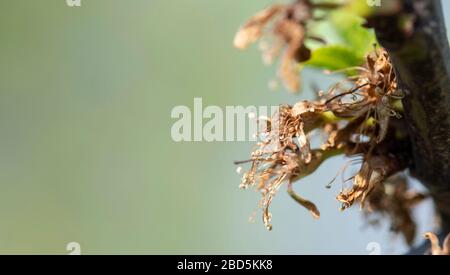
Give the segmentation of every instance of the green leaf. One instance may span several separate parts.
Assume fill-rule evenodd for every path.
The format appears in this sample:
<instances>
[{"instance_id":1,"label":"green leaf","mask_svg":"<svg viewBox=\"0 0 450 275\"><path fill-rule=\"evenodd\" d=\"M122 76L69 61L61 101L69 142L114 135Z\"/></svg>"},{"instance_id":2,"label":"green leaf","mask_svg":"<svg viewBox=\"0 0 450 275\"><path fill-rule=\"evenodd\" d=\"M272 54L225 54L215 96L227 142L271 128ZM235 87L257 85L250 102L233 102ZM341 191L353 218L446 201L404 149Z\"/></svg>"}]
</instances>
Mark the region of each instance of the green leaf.
<instances>
[{"instance_id":1,"label":"green leaf","mask_svg":"<svg viewBox=\"0 0 450 275\"><path fill-rule=\"evenodd\" d=\"M355 0L348 2L346 9L349 12L355 15L357 15L361 17L365 17L369 16L374 13L375 8L375 4L374 6L370 6L367 2L367 0ZM387 3L383 3L384 6Z\"/></svg>"},{"instance_id":2,"label":"green leaf","mask_svg":"<svg viewBox=\"0 0 450 275\"><path fill-rule=\"evenodd\" d=\"M346 46L338 45L331 45L316 49L312 53L311 59L307 61L304 65L323 69L327 69L333 71L361 65L364 61L364 58L359 55L352 49Z\"/></svg>"},{"instance_id":3,"label":"green leaf","mask_svg":"<svg viewBox=\"0 0 450 275\"><path fill-rule=\"evenodd\" d=\"M330 19L334 27L341 38L343 43L355 52L360 58L364 58L367 52L371 51L373 46L377 42L373 31L363 27L364 19L354 14L348 10L342 9L344 10L339 10L330 14L331 18Z\"/></svg>"}]
</instances>

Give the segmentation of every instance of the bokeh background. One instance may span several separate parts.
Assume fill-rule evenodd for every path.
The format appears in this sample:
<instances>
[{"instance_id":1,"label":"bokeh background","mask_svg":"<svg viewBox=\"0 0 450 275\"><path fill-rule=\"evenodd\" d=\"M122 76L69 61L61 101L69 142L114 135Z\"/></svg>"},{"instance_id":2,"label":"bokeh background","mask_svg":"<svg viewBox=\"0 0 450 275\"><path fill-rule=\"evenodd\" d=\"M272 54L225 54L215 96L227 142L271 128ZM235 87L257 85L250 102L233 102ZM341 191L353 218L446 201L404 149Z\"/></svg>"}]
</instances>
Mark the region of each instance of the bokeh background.
<instances>
[{"instance_id":1,"label":"bokeh background","mask_svg":"<svg viewBox=\"0 0 450 275\"><path fill-rule=\"evenodd\" d=\"M255 225L247 222L260 196L255 192L238 190L240 176L236 174L233 160L246 159L253 144L246 142L176 143L171 140L170 129L175 120L170 117L171 108L178 105L193 106L193 97L202 97L204 105L274 105L311 97L310 86L314 83L325 89L331 82L315 71L303 71L305 89L301 95L291 95L282 89L271 91L267 83L275 76L275 67L263 67L258 51L254 48L244 54L232 48L232 39L239 25L252 14L269 4L272 0L130 0L83 0L80 8L69 8L64 0L0 0L0 253L46 253L67 254L66 244L73 241L80 243L83 254L181 254L368 254L366 247L369 242L380 242L383 254L401 253L407 250L400 237L390 235L386 224L376 229L366 229L357 207L343 213L339 212L339 204L334 198L341 186L337 184L330 190L324 188L342 164L343 159L335 158L325 163L319 171L296 185L296 190L316 202L323 214L318 222L281 191L272 205L274 231L268 232L260 222L259 213ZM433 227L430 203L422 206L416 213L420 220L420 233ZM450 18L450 1L443 1L447 18Z\"/></svg>"}]
</instances>

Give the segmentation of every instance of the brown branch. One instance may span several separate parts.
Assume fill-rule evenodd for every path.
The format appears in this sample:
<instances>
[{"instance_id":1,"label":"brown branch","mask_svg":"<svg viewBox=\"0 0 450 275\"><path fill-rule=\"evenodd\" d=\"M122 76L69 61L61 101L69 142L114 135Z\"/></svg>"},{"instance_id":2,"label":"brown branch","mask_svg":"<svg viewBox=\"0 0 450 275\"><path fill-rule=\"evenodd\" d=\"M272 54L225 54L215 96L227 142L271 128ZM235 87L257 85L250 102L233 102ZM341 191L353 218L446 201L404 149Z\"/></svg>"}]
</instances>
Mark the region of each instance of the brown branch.
<instances>
[{"instance_id":1,"label":"brown branch","mask_svg":"<svg viewBox=\"0 0 450 275\"><path fill-rule=\"evenodd\" d=\"M368 24L375 28L378 40L383 47L387 49L393 62L399 82L399 87L405 94L403 101L406 121L413 148L413 160L410 169L413 175L423 182L429 189L434 199L438 211L441 216L444 231L450 232L450 50L446 32L441 4L439 0L400 0L401 10L393 14L375 15L368 19Z\"/></svg>"}]
</instances>

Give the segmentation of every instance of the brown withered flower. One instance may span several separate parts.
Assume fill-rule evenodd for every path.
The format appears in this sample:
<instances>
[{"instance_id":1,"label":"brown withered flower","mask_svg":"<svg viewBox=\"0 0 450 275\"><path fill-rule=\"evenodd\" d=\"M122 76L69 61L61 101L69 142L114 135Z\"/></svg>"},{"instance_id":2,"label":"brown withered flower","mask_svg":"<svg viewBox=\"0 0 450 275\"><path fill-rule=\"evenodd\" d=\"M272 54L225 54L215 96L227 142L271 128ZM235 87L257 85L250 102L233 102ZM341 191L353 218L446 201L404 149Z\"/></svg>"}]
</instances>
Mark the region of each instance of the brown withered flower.
<instances>
[{"instance_id":1,"label":"brown withered flower","mask_svg":"<svg viewBox=\"0 0 450 275\"><path fill-rule=\"evenodd\" d=\"M363 209L365 201L367 197L373 190L376 187L384 180L386 176L386 172L383 168L387 165L386 163L386 159L382 157L374 156L364 161L360 170L355 176L353 182L353 187L349 190L344 190L336 197L342 204L342 210L343 210L351 206L355 201L360 201L361 205Z\"/></svg>"},{"instance_id":2,"label":"brown withered flower","mask_svg":"<svg viewBox=\"0 0 450 275\"><path fill-rule=\"evenodd\" d=\"M431 249L430 253L433 255L450 255L450 234L446 237L443 243L443 247L440 247L438 238L434 233L428 232L424 234L425 238L430 240L431 244Z\"/></svg>"},{"instance_id":3,"label":"brown withered flower","mask_svg":"<svg viewBox=\"0 0 450 275\"><path fill-rule=\"evenodd\" d=\"M412 216L412 209L418 204L428 197L426 195L422 194L408 188L407 179L403 176L398 175L388 178L384 183L377 186L367 200L368 202L368 206L363 214L370 223L373 223L377 221L373 216L388 216L391 224L391 229L393 232L402 234L407 244L412 245L416 234L416 224Z\"/></svg>"},{"instance_id":4,"label":"brown withered flower","mask_svg":"<svg viewBox=\"0 0 450 275\"><path fill-rule=\"evenodd\" d=\"M290 4L279 4L269 7L258 13L251 18L240 28L235 37L234 42L234 46L239 49L245 49L251 44L261 39L261 48L263 59L266 64L272 64L277 57L282 53L278 74L287 89L293 92L298 91L300 87L300 80L298 63L303 62L309 59L311 55L311 51L305 45L305 39L312 39L324 42L322 39L307 34L307 22L314 20L313 9L331 9L337 7L337 5L329 4L315 4L308 0L297 0Z\"/></svg>"},{"instance_id":5,"label":"brown withered flower","mask_svg":"<svg viewBox=\"0 0 450 275\"><path fill-rule=\"evenodd\" d=\"M362 67L358 67L359 73L356 77L352 77L346 81L354 83L354 88L342 91L327 101L328 108L338 117L345 117L356 118L362 116L366 118L373 117L378 127L375 142L380 143L386 135L390 118L394 116L399 117L401 116L395 109L393 105L394 101L399 99L403 96L402 92L397 89L397 81L393 67L387 52L383 49L377 49L366 57L366 64ZM332 94L341 89L342 83L338 83L330 92Z\"/></svg>"},{"instance_id":6,"label":"brown withered flower","mask_svg":"<svg viewBox=\"0 0 450 275\"><path fill-rule=\"evenodd\" d=\"M340 142L354 144L353 148L354 152L347 152L348 156L360 152L363 156L363 162L360 170L353 178L353 186L348 190L344 190L336 198L343 203L342 209L349 208L355 201L360 201L362 209L368 195L382 182L402 167L396 167L391 164L395 161L385 152L378 154L376 152L386 137L392 115L400 119L400 114L394 109L394 101L399 99L401 95L397 88L397 83L395 74L387 52L383 49L377 49L366 57L366 64L362 67L358 67L359 74L347 80L353 83L353 88L341 91L335 96L336 91L341 90L341 85L336 85L329 93L332 97L326 101L326 105L336 116L351 119L347 126L341 130L336 130L327 142L328 147Z\"/></svg>"},{"instance_id":7,"label":"brown withered flower","mask_svg":"<svg viewBox=\"0 0 450 275\"><path fill-rule=\"evenodd\" d=\"M407 168L410 157L409 153L410 147L409 143L402 140L397 140L393 138L395 135L395 130L391 128L388 138L380 144L370 140L362 144L356 144L349 140L346 145L347 156L360 156L362 163L360 170L356 175L348 180L352 180L352 186L347 189L343 189L337 197L338 201L342 202L341 210L348 208L356 202L360 202L360 208L364 209L367 200L375 190L382 187L388 178Z\"/></svg>"},{"instance_id":8,"label":"brown withered flower","mask_svg":"<svg viewBox=\"0 0 450 275\"><path fill-rule=\"evenodd\" d=\"M342 84L334 86L325 96L316 101L302 101L292 106L283 104L274 116L266 121L266 130L259 133L260 140L252 153L250 161L251 165L248 171L242 176L241 188L255 187L263 194L259 206L263 212L263 222L268 229L272 228L269 207L279 188L286 182L288 194L296 201L309 210L313 217L318 218L320 213L315 205L294 192L293 183L315 171L323 161L337 154L344 154L352 160L348 162L361 161L361 167L358 173L351 178L352 186L341 191L337 198L342 204L342 210L351 206L358 201L362 209L372 193L375 194L374 200L385 192L383 183L391 176L405 169L409 156L402 156L399 152L409 152L408 143L397 139L397 132L401 130L390 118L394 116L400 119L399 111L395 110L394 103L401 96L397 89L396 77L386 51L379 49L367 56L365 65L357 68L358 74L345 80L352 87L344 89ZM395 231L403 233L409 242L415 232L406 218L400 222L400 216L408 217L403 210L409 207L406 203L409 195L400 186L392 197L385 195L380 205L369 199L369 205L373 211L384 212L391 216ZM314 129L326 137L324 143L317 148L311 148L309 135ZM389 208L393 203L389 200L403 198L398 202L402 207L393 206L394 210L388 213L384 205Z\"/></svg>"},{"instance_id":9,"label":"brown withered flower","mask_svg":"<svg viewBox=\"0 0 450 275\"><path fill-rule=\"evenodd\" d=\"M263 221L265 225L269 230L272 228L269 207L275 195L284 182L288 182L288 194L295 200L310 211L315 218L319 218L320 214L315 205L311 202L301 197L294 192L292 188L292 182L315 171L322 161L331 156L333 150L327 151L319 149L311 150L307 134L319 124L320 124L322 119L321 115L324 109L322 105L314 103L304 102L300 102L292 106L284 105L280 106L278 111L267 122L267 126L264 132L259 133L261 140L257 145L251 156L251 160L244 162L251 162L251 168L243 175L240 187L245 189L254 185L261 192L262 196L259 206L263 211ZM238 165L243 162L237 162Z\"/></svg>"}]
</instances>

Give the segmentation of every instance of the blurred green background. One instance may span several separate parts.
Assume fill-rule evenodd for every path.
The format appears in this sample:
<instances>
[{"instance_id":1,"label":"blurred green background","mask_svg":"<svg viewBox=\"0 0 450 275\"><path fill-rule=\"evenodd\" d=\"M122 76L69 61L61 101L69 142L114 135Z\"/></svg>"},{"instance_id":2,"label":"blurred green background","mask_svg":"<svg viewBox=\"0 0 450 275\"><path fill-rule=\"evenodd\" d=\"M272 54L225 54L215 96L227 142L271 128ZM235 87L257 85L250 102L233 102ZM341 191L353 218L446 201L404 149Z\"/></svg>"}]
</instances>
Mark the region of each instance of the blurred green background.
<instances>
[{"instance_id":1,"label":"blurred green background","mask_svg":"<svg viewBox=\"0 0 450 275\"><path fill-rule=\"evenodd\" d=\"M283 90L269 91L267 82L275 76L275 68L262 66L258 51L254 48L244 53L234 50L231 43L235 32L244 20L273 1L209 0L83 0L80 8L69 8L64 0L0 0L0 253L48 253L67 254L66 244L73 241L80 242L82 254L108 253L188 254L227 254L244 253L269 254L348 253L367 254L366 244L374 241L382 244L382 253L398 253L405 250L401 240L388 234L387 227L365 230L357 208L340 214L334 198L340 188L338 183L329 191L325 186L343 163L338 159L330 160L314 175L297 184L295 189L317 203L323 216L318 222L281 191L272 206L274 230L268 233L258 218L255 225L247 222L260 197L256 192L238 190L240 178L235 172L233 160L247 158L252 143L243 142L201 143L176 143L171 140L170 131L173 121L169 114L175 105L193 106L193 97L203 97L203 105L275 105L282 102L291 103L310 96L308 90L311 83L318 83L325 89L329 83L315 71L304 71L305 93L293 96ZM429 229L432 222L429 205L417 213L422 219L421 231ZM444 0L446 16L450 18L450 4Z\"/></svg>"}]
</instances>

